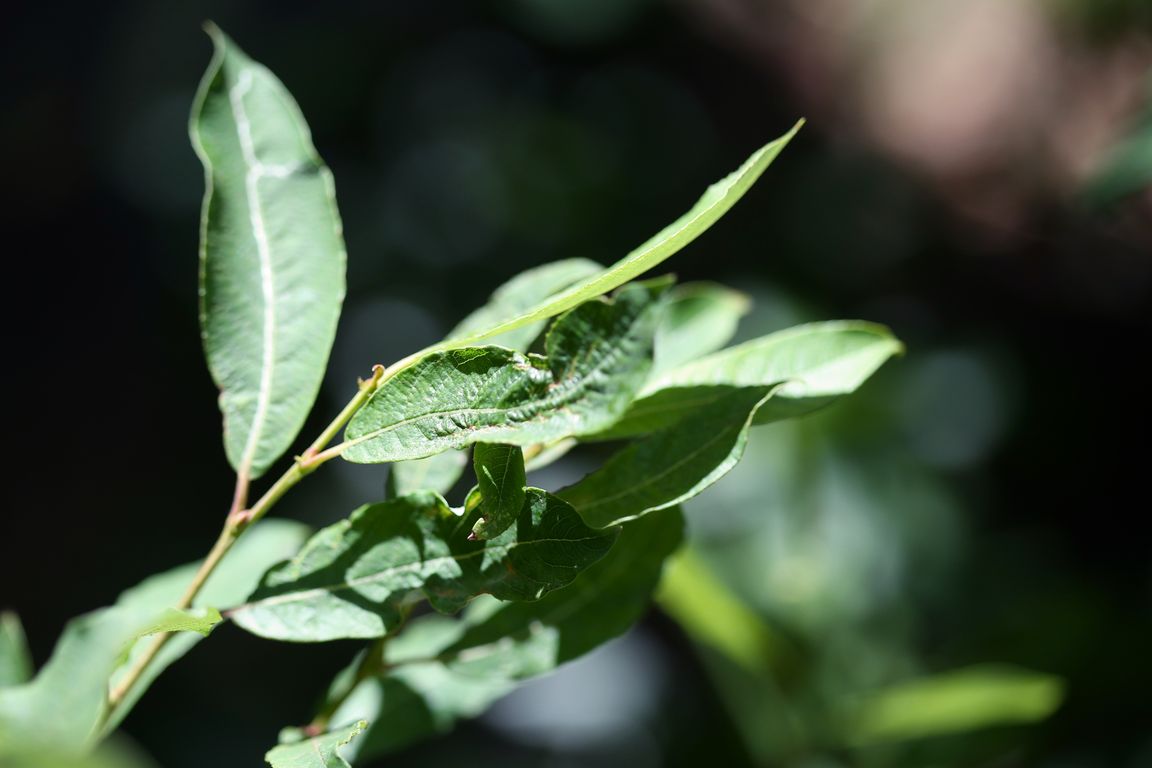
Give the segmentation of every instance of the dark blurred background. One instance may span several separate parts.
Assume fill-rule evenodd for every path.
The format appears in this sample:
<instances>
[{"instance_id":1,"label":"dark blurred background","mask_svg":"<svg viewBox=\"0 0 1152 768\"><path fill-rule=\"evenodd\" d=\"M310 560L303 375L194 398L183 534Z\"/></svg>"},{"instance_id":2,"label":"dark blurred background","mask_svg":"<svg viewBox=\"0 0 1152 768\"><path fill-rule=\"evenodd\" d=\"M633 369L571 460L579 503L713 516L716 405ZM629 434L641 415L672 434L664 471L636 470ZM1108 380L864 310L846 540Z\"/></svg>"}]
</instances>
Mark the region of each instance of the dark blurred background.
<instances>
[{"instance_id":1,"label":"dark blurred background","mask_svg":"<svg viewBox=\"0 0 1152 768\"><path fill-rule=\"evenodd\" d=\"M190 101L211 49L199 26L211 17L294 92L335 175L350 256L348 304L311 434L346 400L356 376L435 340L501 282L530 265L578 255L610 263L687 209L702 190L803 115L809 124L743 202L707 235L667 264L683 278L722 280L757 300L740 333L752 337L802 320L853 317L889 323L909 347L855 398L804 422L760 429L741 468L688 510L700 560L785 646L763 678L738 674L656 610L637 632L440 739L392 758L387 765L617 766L776 765L1139 766L1152 764L1152 539L1138 521L1147 514L1148 359L1152 344L1152 6L1147 0L517 0L496 3L393 0L386 2L113 2L8 6L3 24L5 185L7 467L0 544L0 607L19 611L41 664L67 618L101 605L149 573L201 557L216 534L231 494L212 385L201 359L196 318L197 231L202 174L185 135ZM124 728L161 766L256 765L280 726L309 720L313 700L358 647L270 645L226 626L160 680ZM1005 725L857 750L827 738L831 711L853 696L912 677L988 663L1009 664L1060 678L1065 696L1052 716L1034 725ZM382 494L383 470L339 465L312 478L279 509L319 526ZM559 485L578 465L540 479Z\"/></svg>"}]
</instances>

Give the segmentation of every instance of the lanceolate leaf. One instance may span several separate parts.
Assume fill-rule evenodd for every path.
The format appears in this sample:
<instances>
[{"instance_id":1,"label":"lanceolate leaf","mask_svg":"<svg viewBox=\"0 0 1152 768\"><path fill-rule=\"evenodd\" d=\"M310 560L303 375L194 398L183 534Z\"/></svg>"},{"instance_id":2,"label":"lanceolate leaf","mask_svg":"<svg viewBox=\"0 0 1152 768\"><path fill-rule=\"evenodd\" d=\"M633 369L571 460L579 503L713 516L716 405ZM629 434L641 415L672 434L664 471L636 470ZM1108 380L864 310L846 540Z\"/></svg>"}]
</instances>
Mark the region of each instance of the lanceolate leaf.
<instances>
[{"instance_id":1,"label":"lanceolate leaf","mask_svg":"<svg viewBox=\"0 0 1152 768\"><path fill-rule=\"evenodd\" d=\"M762 618L719 579L697 553L686 546L668 561L657 597L660 606L696 642L717 650L748 672L754 674L771 673L773 665L786 653L787 644Z\"/></svg>"},{"instance_id":2,"label":"lanceolate leaf","mask_svg":"<svg viewBox=\"0 0 1152 768\"><path fill-rule=\"evenodd\" d=\"M190 125L191 140L205 168L206 187L201 232L201 322L204 345L212 375L220 389L228 459L240 474L258 478L292 444L315 400L331 348L344 294L345 252L331 174L314 151L306 123L292 97L271 72L248 57L218 29L210 29L216 51L199 90Z\"/></svg>"},{"instance_id":3,"label":"lanceolate leaf","mask_svg":"<svg viewBox=\"0 0 1152 768\"><path fill-rule=\"evenodd\" d=\"M382 385L352 419L346 431L343 457L352 462L373 463L419 458L480 442L521 445L552 442L563 438L602 430L619 418L645 380L651 364L652 343L663 285L639 284L623 288L612 301L594 298L559 318L546 337L546 359L498 347L467 348L434 354L403 370Z\"/></svg>"},{"instance_id":4,"label":"lanceolate leaf","mask_svg":"<svg viewBox=\"0 0 1152 768\"><path fill-rule=\"evenodd\" d=\"M357 760L392 752L437 733L446 732L458 719L478 715L521 681L545 673L625 632L645 614L666 558L681 542L683 521L677 509L625 525L610 552L571 584L532 603L475 602L459 621L435 615L417 619L387 645L388 672L381 677L363 683L335 714L334 723L367 718L374 724L355 745Z\"/></svg>"},{"instance_id":5,"label":"lanceolate leaf","mask_svg":"<svg viewBox=\"0 0 1152 768\"><path fill-rule=\"evenodd\" d=\"M740 319L749 310L750 302L748 296L721 285L710 283L690 283L677 286L671 290L669 300L656 334L654 376L720 349L732 339Z\"/></svg>"},{"instance_id":6,"label":"lanceolate leaf","mask_svg":"<svg viewBox=\"0 0 1152 768\"><path fill-rule=\"evenodd\" d=\"M447 451L426 458L397 462L390 466L387 484L387 494L389 498L395 498L419 491L432 491L443 495L447 494L463 474L468 464L468 457L466 451Z\"/></svg>"},{"instance_id":7,"label":"lanceolate leaf","mask_svg":"<svg viewBox=\"0 0 1152 768\"><path fill-rule=\"evenodd\" d=\"M309 534L308 528L300 523L278 519L268 519L259 523L240 539L206 582L197 600L198 604L224 609L242 602L255 588L267 568L297 552ZM127 607L139 614L154 614L176 603L197 570L199 563L193 563L156 575L122 594L116 605ZM110 733L128 713L154 680L169 666L185 654L204 638L195 632L183 632L170 639L146 670L138 683L130 690L101 730L103 734ZM133 662L151 643L150 638L142 638L134 643L127 659L112 676L112 682L116 683Z\"/></svg>"},{"instance_id":8,"label":"lanceolate leaf","mask_svg":"<svg viewBox=\"0 0 1152 768\"><path fill-rule=\"evenodd\" d=\"M875 744L964 732L992 726L1029 723L1044 720L1058 708L1064 697L1064 682L1059 677L1009 665L978 665L908 681L873 693L857 703L857 717L850 731L848 742L855 746Z\"/></svg>"},{"instance_id":9,"label":"lanceolate leaf","mask_svg":"<svg viewBox=\"0 0 1152 768\"><path fill-rule=\"evenodd\" d=\"M265 755L266 762L273 768L350 768L349 764L341 754L344 748L368 727L366 722L360 721L325 734L291 744L281 745L274 748Z\"/></svg>"},{"instance_id":10,"label":"lanceolate leaf","mask_svg":"<svg viewBox=\"0 0 1152 768\"><path fill-rule=\"evenodd\" d=\"M693 241L726 213L750 188L795 135L803 124L802 119L789 132L756 151L737 170L710 186L690 210L619 261L607 268L520 312L511 312L498 318L493 311L488 328L475 327L468 335L455 336L412 357L417 358L429 353L470 345L557 315L589 299L606 293L650 270Z\"/></svg>"},{"instance_id":11,"label":"lanceolate leaf","mask_svg":"<svg viewBox=\"0 0 1152 768\"><path fill-rule=\"evenodd\" d=\"M31 682L17 687L0 689L0 747L12 748L42 746L61 754L79 754L88 745L105 707L109 679L136 633L139 623L132 612L122 607L114 607L93 612L72 620L65 628L50 659Z\"/></svg>"},{"instance_id":12,"label":"lanceolate leaf","mask_svg":"<svg viewBox=\"0 0 1152 768\"><path fill-rule=\"evenodd\" d=\"M80 752L116 726L159 672L186 652L202 637L194 632L180 632L167 645L109 719L102 723L109 687L151 639L138 637L151 632L191 628L185 613L165 615L183 592L197 566L191 565L152 577L122 595L116 604L76 618L67 625L50 659L29 684L0 690L0 744L47 745L60 754ZM265 568L300 545L302 525L280 521L265 521L248 533L204 586L201 600L225 607L241 600ZM196 629L205 629L205 622L196 618Z\"/></svg>"},{"instance_id":13,"label":"lanceolate leaf","mask_svg":"<svg viewBox=\"0 0 1152 768\"><path fill-rule=\"evenodd\" d=\"M510 280L494 292L488 303L471 313L448 334L446 340L466 339L485 332L510 317L516 317L562 290L603 270L601 265L588 259L574 258L545 264L521 273ZM519 327L496 337L484 336L500 345L524 352L543 329L546 318Z\"/></svg>"},{"instance_id":14,"label":"lanceolate leaf","mask_svg":"<svg viewBox=\"0 0 1152 768\"><path fill-rule=\"evenodd\" d=\"M32 664L21 622L14 612L5 611L0 613L0 688L20 685L28 680L32 673Z\"/></svg>"},{"instance_id":15,"label":"lanceolate leaf","mask_svg":"<svg viewBox=\"0 0 1152 768\"><path fill-rule=\"evenodd\" d=\"M487 593L504 600L535 600L567 583L606 552L615 535L589 530L569 505L540 489L529 489L515 524L502 535L483 542L468 538L476 515L456 516L437 493L420 493L359 509L349 519L318 532L295 558L270 570L248 602L230 614L237 624L255 634L274 639L296 641L320 641L381 636L399 624L402 601L414 590L421 590L436 610L453 613L477 595Z\"/></svg>"},{"instance_id":16,"label":"lanceolate leaf","mask_svg":"<svg viewBox=\"0 0 1152 768\"><path fill-rule=\"evenodd\" d=\"M141 637L159 633L172 632L194 632L206 637L222 620L222 616L216 608L209 608L182 610L171 608L165 610L151 623L138 630Z\"/></svg>"},{"instance_id":17,"label":"lanceolate leaf","mask_svg":"<svg viewBox=\"0 0 1152 768\"><path fill-rule=\"evenodd\" d=\"M775 396L757 412L756 424L804 415L827 405L861 386L886 360L903 352L903 346L884 326L858 321L836 321L803 325L746 342L660 374L646 384L639 397L619 422L591 439L616 439L650 432L666 427L706 406L727 387L759 387L781 385Z\"/></svg>"},{"instance_id":18,"label":"lanceolate leaf","mask_svg":"<svg viewBox=\"0 0 1152 768\"><path fill-rule=\"evenodd\" d=\"M503 532L515 522L524 501L526 480L523 452L520 447L496 444L492 445L479 443L474 448L473 457L478 486L481 497L479 518L473 528L474 535L482 539L490 539Z\"/></svg>"},{"instance_id":19,"label":"lanceolate leaf","mask_svg":"<svg viewBox=\"0 0 1152 768\"><path fill-rule=\"evenodd\" d=\"M677 505L702 492L734 467L742 456L756 411L772 398L772 388L747 388L717 387L706 406L695 410L675 426L638 440L611 457L605 465L576 484L560 491L559 495L574 506L588 525L598 529L616 525L652 512Z\"/></svg>"}]
</instances>

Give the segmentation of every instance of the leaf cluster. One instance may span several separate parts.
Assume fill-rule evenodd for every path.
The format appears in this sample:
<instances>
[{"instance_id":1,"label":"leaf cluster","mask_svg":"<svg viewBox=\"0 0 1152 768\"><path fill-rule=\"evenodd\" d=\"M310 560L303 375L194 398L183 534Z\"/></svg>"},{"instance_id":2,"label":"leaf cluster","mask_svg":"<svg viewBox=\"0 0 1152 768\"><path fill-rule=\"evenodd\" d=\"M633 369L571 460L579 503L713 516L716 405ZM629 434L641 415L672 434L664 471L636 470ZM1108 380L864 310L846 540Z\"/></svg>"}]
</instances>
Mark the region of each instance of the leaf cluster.
<instances>
[{"instance_id":1,"label":"leaf cluster","mask_svg":"<svg viewBox=\"0 0 1152 768\"><path fill-rule=\"evenodd\" d=\"M288 642L371 641L332 686L309 725L287 730L266 758L274 766L332 766L394 750L476 714L522 681L553 669L626 631L645 613L665 563L684 537L679 505L708 488L740 461L752 426L805 415L853 392L902 347L886 328L857 320L812 324L726 347L749 303L740 293L711 283L676 285L672 276L636 281L705 231L747 192L801 126L756 151L741 167L709 188L691 210L610 267L579 258L546 264L514 277L439 343L374 372L328 429L251 505L248 491L296 442L323 378L345 292L345 254L332 177L313 148L306 123L284 85L214 29L216 52L196 99L190 129L206 178L201 241L201 322L208 365L220 390L225 452L237 475L236 500L218 545L203 563L161 574L126 592L117 603L71 622L49 663L32 678L14 616L0 626L0 756L83 754L111 733L156 676L225 619L259 637ZM308 537L300 526L261 518L289 489L325 462L337 460L392 465L387 497ZM580 443L612 445L604 464L572 486L556 489L533 488L528 474ZM471 465L476 482L454 507L451 492Z\"/></svg>"}]
</instances>

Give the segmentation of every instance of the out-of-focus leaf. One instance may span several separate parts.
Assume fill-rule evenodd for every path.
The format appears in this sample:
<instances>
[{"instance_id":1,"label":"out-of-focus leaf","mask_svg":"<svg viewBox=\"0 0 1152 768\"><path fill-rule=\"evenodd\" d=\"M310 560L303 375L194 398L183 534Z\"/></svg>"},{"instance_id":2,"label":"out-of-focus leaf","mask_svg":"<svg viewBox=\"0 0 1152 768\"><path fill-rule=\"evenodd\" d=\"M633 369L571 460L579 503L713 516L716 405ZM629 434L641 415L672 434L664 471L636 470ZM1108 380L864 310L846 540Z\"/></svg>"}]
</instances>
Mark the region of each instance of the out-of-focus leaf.
<instances>
[{"instance_id":1,"label":"out-of-focus leaf","mask_svg":"<svg viewBox=\"0 0 1152 768\"><path fill-rule=\"evenodd\" d=\"M666 558L681 543L683 519L676 509L627 524L610 552L571 584L533 603L499 603L493 600L477 600L459 621L432 615L416 620L387 645L388 670L383 676L362 683L333 717L334 723L369 718L374 724L356 746L358 760L392 752L430 736L450 730L458 719L476 716L523 680L545 673L624 633L646 612Z\"/></svg>"},{"instance_id":2,"label":"out-of-focus leaf","mask_svg":"<svg viewBox=\"0 0 1152 768\"><path fill-rule=\"evenodd\" d=\"M480 517L475 524L472 532L481 539L490 539L502 533L515 522L524 501L526 480L523 453L520 447L495 444L478 443L474 449L473 458L480 496Z\"/></svg>"},{"instance_id":3,"label":"out-of-focus leaf","mask_svg":"<svg viewBox=\"0 0 1152 768\"><path fill-rule=\"evenodd\" d=\"M155 621L139 630L139 636L144 637L159 633L182 632L194 632L206 637L222 620L222 616L216 608L208 608L182 610L171 608L166 609L159 615Z\"/></svg>"},{"instance_id":4,"label":"out-of-focus leaf","mask_svg":"<svg viewBox=\"0 0 1152 768\"><path fill-rule=\"evenodd\" d=\"M757 412L774 395L770 387L714 387L706 403L674 426L636 441L612 456L604 465L573 486L563 489L558 494L576 508L586 523L594 528L604 528L637 518L651 512L675 506L700 493L726 474L741 459L752 422Z\"/></svg>"},{"instance_id":5,"label":"out-of-focus leaf","mask_svg":"<svg viewBox=\"0 0 1152 768\"><path fill-rule=\"evenodd\" d=\"M1017 667L1002 665L978 665L905 682L876 692L858 704L858 716L849 741L855 746L928 737L969 731L993 726L1032 723L1045 719L1058 708L1063 699L1063 681L1058 677Z\"/></svg>"},{"instance_id":6,"label":"out-of-focus leaf","mask_svg":"<svg viewBox=\"0 0 1152 768\"><path fill-rule=\"evenodd\" d=\"M18 745L26 745L24 752L30 752L32 747L41 746L61 755L81 753L87 745L105 707L109 678L135 634L138 623L132 621L132 613L122 608L107 608L71 620L65 628L50 659L30 683L0 690L0 745L13 752L19 751Z\"/></svg>"},{"instance_id":7,"label":"out-of-focus leaf","mask_svg":"<svg viewBox=\"0 0 1152 768\"><path fill-rule=\"evenodd\" d=\"M689 548L676 553L667 564L657 597L661 606L686 632L694 641L715 649L749 672L768 673L779 650L779 642L766 622L730 591Z\"/></svg>"},{"instance_id":8,"label":"out-of-focus leaf","mask_svg":"<svg viewBox=\"0 0 1152 768\"><path fill-rule=\"evenodd\" d=\"M32 675L32 663L22 625L16 613L9 611L0 612L0 688L19 685L27 681Z\"/></svg>"},{"instance_id":9,"label":"out-of-focus leaf","mask_svg":"<svg viewBox=\"0 0 1152 768\"><path fill-rule=\"evenodd\" d=\"M756 151L737 170L710 186L690 210L619 261L593 276L583 279L528 309L496 318L494 313L487 328L475 328L468 336L456 336L414 355L413 359L432 353L470 345L557 315L590 299L613 290L653 268L694 240L725 214L744 195L795 135L803 124L801 119L789 132Z\"/></svg>"},{"instance_id":10,"label":"out-of-focus leaf","mask_svg":"<svg viewBox=\"0 0 1152 768\"><path fill-rule=\"evenodd\" d=\"M168 617L179 620L172 624L163 622L170 606L176 603L196 568L187 566L151 578L123 594L115 605L75 618L66 627L49 661L30 683L0 690L0 743L44 745L59 754L79 753L98 737L114 728L160 671L192 647L201 636L183 631L171 640L110 717L104 721L109 684L117 680L152 640L139 636L150 632L183 629L188 617L181 614ZM200 601L225 606L241 599L249 591L265 568L295 549L302 537L302 525L280 521L266 521L249 532L206 583Z\"/></svg>"},{"instance_id":11,"label":"out-of-focus leaf","mask_svg":"<svg viewBox=\"0 0 1152 768\"><path fill-rule=\"evenodd\" d=\"M421 590L436 610L453 613L478 594L489 594L504 600L535 600L568 583L607 551L615 536L586 528L570 505L540 489L529 489L515 524L499 536L483 542L468 538L477 513L457 517L438 494L426 492L360 508L347 520L319 531L294 558L271 569L247 603L229 613L235 623L255 634L273 639L308 642L383 636L401 621L401 603L412 590Z\"/></svg>"},{"instance_id":12,"label":"out-of-focus leaf","mask_svg":"<svg viewBox=\"0 0 1152 768\"><path fill-rule=\"evenodd\" d=\"M245 533L208 579L195 603L224 609L242 602L256 587L262 574L274 564L295 554L310 533L308 527L297 522L279 519L265 519ZM199 563L193 563L151 577L121 595L117 603L141 614L161 610L176 603L199 567ZM129 691L104 725L102 733L110 733L128 713L151 684L166 668L185 654L203 638L199 634L184 631L170 639L144 672L136 685ZM127 660L111 678L115 684L152 642L148 637L134 642Z\"/></svg>"},{"instance_id":13,"label":"out-of-focus leaf","mask_svg":"<svg viewBox=\"0 0 1152 768\"><path fill-rule=\"evenodd\" d=\"M269 70L248 58L229 38L212 27L215 54L200 87L190 123L192 143L205 168L206 187L201 228L201 324L205 350L213 377L221 391L220 404L224 415L226 454L240 475L259 477L292 444L316 398L330 353L344 294L345 253L332 176L313 148L308 127L291 95Z\"/></svg>"},{"instance_id":14,"label":"out-of-focus leaf","mask_svg":"<svg viewBox=\"0 0 1152 768\"><path fill-rule=\"evenodd\" d=\"M750 308L750 300L746 295L715 283L688 283L673 288L656 334L653 375L657 375L724 347L734 336L740 319Z\"/></svg>"},{"instance_id":15,"label":"out-of-focus leaf","mask_svg":"<svg viewBox=\"0 0 1152 768\"><path fill-rule=\"evenodd\" d=\"M617 439L650 432L672 424L706 406L727 387L758 387L782 385L774 397L757 412L757 425L808 414L859 388L884 362L903 351L903 346L886 327L861 321L836 321L803 325L755 339L660 374L647 383L627 413L614 426L590 439Z\"/></svg>"},{"instance_id":16,"label":"out-of-focus leaf","mask_svg":"<svg viewBox=\"0 0 1152 768\"><path fill-rule=\"evenodd\" d=\"M527 270L514 277L495 291L487 303L470 314L447 335L446 340L468 339L484 332L511 317L515 317L527 311L576 282L603 271L603 266L593 261L581 258L574 258L549 263ZM524 352L542 331L546 321L545 317L494 337L485 334L485 338L502 346Z\"/></svg>"},{"instance_id":17,"label":"out-of-focus leaf","mask_svg":"<svg viewBox=\"0 0 1152 768\"><path fill-rule=\"evenodd\" d=\"M282 744L270 750L265 756L265 761L273 768L350 768L349 764L341 754L344 748L366 729L367 723L363 720L348 726L292 744Z\"/></svg>"},{"instance_id":18,"label":"out-of-focus leaf","mask_svg":"<svg viewBox=\"0 0 1152 768\"><path fill-rule=\"evenodd\" d=\"M157 768L156 764L132 745L121 740L107 742L92 750L82 754L62 752L50 745L42 745L31 747L0 742L0 764L5 768Z\"/></svg>"},{"instance_id":19,"label":"out-of-focus leaf","mask_svg":"<svg viewBox=\"0 0 1152 768\"><path fill-rule=\"evenodd\" d=\"M346 431L343 458L357 463L375 463L420 458L479 442L530 445L603 430L619 418L645 380L650 369L652 344L664 282L631 285L621 290L612 301L592 299L559 318L546 336L547 359L498 347L473 347L434 354L403 370L382 385L352 419Z\"/></svg>"},{"instance_id":20,"label":"out-of-focus leaf","mask_svg":"<svg viewBox=\"0 0 1152 768\"><path fill-rule=\"evenodd\" d=\"M396 498L420 491L432 491L443 495L447 494L463 474L468 462L468 457L466 451L446 451L426 458L393 463L390 467L387 483L387 494L389 498Z\"/></svg>"},{"instance_id":21,"label":"out-of-focus leaf","mask_svg":"<svg viewBox=\"0 0 1152 768\"><path fill-rule=\"evenodd\" d=\"M1145 104L1143 111L1127 135L1120 139L1108 152L1102 165L1089 180L1084 191L1089 202L1099 206L1106 206L1143 189L1152 188L1152 76L1147 80Z\"/></svg>"}]
</instances>

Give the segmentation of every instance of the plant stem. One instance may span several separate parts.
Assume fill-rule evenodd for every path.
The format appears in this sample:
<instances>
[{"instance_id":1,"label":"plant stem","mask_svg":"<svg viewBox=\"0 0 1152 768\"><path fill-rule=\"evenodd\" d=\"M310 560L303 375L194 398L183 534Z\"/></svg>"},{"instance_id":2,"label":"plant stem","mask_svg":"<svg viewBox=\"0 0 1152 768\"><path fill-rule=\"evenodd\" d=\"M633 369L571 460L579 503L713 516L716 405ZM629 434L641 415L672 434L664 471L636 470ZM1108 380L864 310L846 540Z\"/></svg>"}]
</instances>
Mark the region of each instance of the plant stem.
<instances>
[{"instance_id":1,"label":"plant stem","mask_svg":"<svg viewBox=\"0 0 1152 768\"><path fill-rule=\"evenodd\" d=\"M269 511L289 490L326 461L339 455L339 451L322 451L325 447L372 395L385 377L384 366L376 366L369 380L360 382L357 394L309 447L275 482L255 504L245 510L249 481L244 472L238 476L232 505L220 535L175 607L181 611L190 607L208 579L227 553L244 532ZM111 688L103 720L107 721L141 677L154 659L172 637L174 633L159 633L118 684Z\"/></svg>"}]
</instances>

